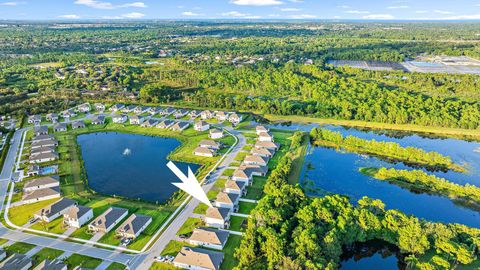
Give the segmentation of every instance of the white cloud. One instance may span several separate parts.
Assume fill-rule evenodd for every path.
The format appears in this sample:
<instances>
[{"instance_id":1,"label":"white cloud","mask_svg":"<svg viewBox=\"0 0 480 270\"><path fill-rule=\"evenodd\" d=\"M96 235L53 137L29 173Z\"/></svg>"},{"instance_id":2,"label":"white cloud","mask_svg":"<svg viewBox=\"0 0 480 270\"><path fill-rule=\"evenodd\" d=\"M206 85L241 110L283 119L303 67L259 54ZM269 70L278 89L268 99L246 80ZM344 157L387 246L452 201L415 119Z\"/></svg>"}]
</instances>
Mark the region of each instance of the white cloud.
<instances>
[{"instance_id":1,"label":"white cloud","mask_svg":"<svg viewBox=\"0 0 480 270\"><path fill-rule=\"evenodd\" d=\"M99 9L109 9L126 8L130 7L139 8L146 8L147 6L145 3L141 2L136 2L128 3L117 5L115 5L109 2L106 2L94 0L77 0L73 3L80 5L84 5L92 8Z\"/></svg>"},{"instance_id":2,"label":"white cloud","mask_svg":"<svg viewBox=\"0 0 480 270\"><path fill-rule=\"evenodd\" d=\"M303 9L295 8L281 8L280 11L287 12L293 12L300 11Z\"/></svg>"},{"instance_id":3,"label":"white cloud","mask_svg":"<svg viewBox=\"0 0 480 270\"><path fill-rule=\"evenodd\" d=\"M236 5L249 6L265 6L280 5L284 3L278 0L232 0L231 3Z\"/></svg>"},{"instance_id":4,"label":"white cloud","mask_svg":"<svg viewBox=\"0 0 480 270\"><path fill-rule=\"evenodd\" d=\"M430 11L424 10L419 10L415 11L415 13L420 14L425 14L429 12Z\"/></svg>"},{"instance_id":5,"label":"white cloud","mask_svg":"<svg viewBox=\"0 0 480 270\"><path fill-rule=\"evenodd\" d=\"M372 14L361 17L364 19L381 20L386 20L395 19L393 18L395 17L390 14Z\"/></svg>"},{"instance_id":6,"label":"white cloud","mask_svg":"<svg viewBox=\"0 0 480 270\"><path fill-rule=\"evenodd\" d=\"M432 12L439 14L453 14L453 12L441 10L435 10Z\"/></svg>"},{"instance_id":7,"label":"white cloud","mask_svg":"<svg viewBox=\"0 0 480 270\"><path fill-rule=\"evenodd\" d=\"M298 15L293 15L289 16L289 18L294 19L312 19L317 18L317 16L309 14L296 14Z\"/></svg>"},{"instance_id":8,"label":"white cloud","mask_svg":"<svg viewBox=\"0 0 480 270\"><path fill-rule=\"evenodd\" d=\"M399 6L390 6L386 8L388 9L406 9L410 8L410 7L406 5L403 5Z\"/></svg>"},{"instance_id":9,"label":"white cloud","mask_svg":"<svg viewBox=\"0 0 480 270\"><path fill-rule=\"evenodd\" d=\"M347 10L349 11L345 11L345 13L352 14L368 14L371 12L367 11L351 10Z\"/></svg>"},{"instance_id":10,"label":"white cloud","mask_svg":"<svg viewBox=\"0 0 480 270\"><path fill-rule=\"evenodd\" d=\"M58 18L69 19L79 19L80 17L79 15L73 14L64 14L66 15L62 15L58 16Z\"/></svg>"},{"instance_id":11,"label":"white cloud","mask_svg":"<svg viewBox=\"0 0 480 270\"><path fill-rule=\"evenodd\" d=\"M181 13L183 16L203 16L203 14L201 14L189 11L186 11Z\"/></svg>"},{"instance_id":12,"label":"white cloud","mask_svg":"<svg viewBox=\"0 0 480 270\"><path fill-rule=\"evenodd\" d=\"M237 11L232 11L228 12L225 12L221 14L222 16L229 17L242 17L249 16L249 14L242 13Z\"/></svg>"},{"instance_id":13,"label":"white cloud","mask_svg":"<svg viewBox=\"0 0 480 270\"><path fill-rule=\"evenodd\" d=\"M472 14L468 15L460 15L447 17L443 18L439 18L442 20L480 20L480 14Z\"/></svg>"},{"instance_id":14,"label":"white cloud","mask_svg":"<svg viewBox=\"0 0 480 270\"><path fill-rule=\"evenodd\" d=\"M141 18L145 16L145 14L137 12L132 12L130 13L122 14L121 17L131 19L136 19Z\"/></svg>"},{"instance_id":15,"label":"white cloud","mask_svg":"<svg viewBox=\"0 0 480 270\"><path fill-rule=\"evenodd\" d=\"M26 4L26 2L16 2L13 1L9 2L1 2L0 5L3 6L16 6Z\"/></svg>"}]
</instances>

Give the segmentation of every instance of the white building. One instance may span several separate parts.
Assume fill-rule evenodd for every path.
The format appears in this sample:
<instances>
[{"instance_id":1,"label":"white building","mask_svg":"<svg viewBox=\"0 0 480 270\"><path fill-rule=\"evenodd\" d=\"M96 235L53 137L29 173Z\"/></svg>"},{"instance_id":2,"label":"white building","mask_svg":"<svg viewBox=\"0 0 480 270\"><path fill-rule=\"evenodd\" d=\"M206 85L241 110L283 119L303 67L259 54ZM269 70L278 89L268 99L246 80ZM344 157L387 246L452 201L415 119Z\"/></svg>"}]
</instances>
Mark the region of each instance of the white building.
<instances>
[{"instance_id":1,"label":"white building","mask_svg":"<svg viewBox=\"0 0 480 270\"><path fill-rule=\"evenodd\" d=\"M200 131L206 131L210 129L210 124L206 122L202 121L199 121L194 124L194 130L202 132Z\"/></svg>"},{"instance_id":2,"label":"white building","mask_svg":"<svg viewBox=\"0 0 480 270\"><path fill-rule=\"evenodd\" d=\"M211 129L209 132L209 137L212 139L219 139L224 137L224 135L223 130L215 129Z\"/></svg>"},{"instance_id":3,"label":"white building","mask_svg":"<svg viewBox=\"0 0 480 270\"><path fill-rule=\"evenodd\" d=\"M212 249L221 250L223 249L227 241L229 236L229 232L215 229L207 228L198 228L193 230L192 234L188 240L189 243L195 246L199 246L208 248Z\"/></svg>"},{"instance_id":4,"label":"white building","mask_svg":"<svg viewBox=\"0 0 480 270\"><path fill-rule=\"evenodd\" d=\"M76 205L72 207L63 215L64 219L64 221L63 219L64 224L70 227L79 228L93 218L93 212L92 208L87 207L79 205Z\"/></svg>"}]
</instances>

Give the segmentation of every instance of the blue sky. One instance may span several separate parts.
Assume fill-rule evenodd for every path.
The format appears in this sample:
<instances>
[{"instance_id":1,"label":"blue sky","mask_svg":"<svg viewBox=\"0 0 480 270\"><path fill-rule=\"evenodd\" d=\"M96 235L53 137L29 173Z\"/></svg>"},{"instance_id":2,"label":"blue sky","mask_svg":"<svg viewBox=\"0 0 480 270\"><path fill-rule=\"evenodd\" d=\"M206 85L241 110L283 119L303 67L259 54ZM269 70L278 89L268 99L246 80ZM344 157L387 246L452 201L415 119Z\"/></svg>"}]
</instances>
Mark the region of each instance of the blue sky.
<instances>
[{"instance_id":1,"label":"blue sky","mask_svg":"<svg viewBox=\"0 0 480 270\"><path fill-rule=\"evenodd\" d=\"M28 0L22 1L0 0L0 19L37 20L50 20L125 19L340 19L387 20L480 20L480 0L142 0Z\"/></svg>"}]
</instances>

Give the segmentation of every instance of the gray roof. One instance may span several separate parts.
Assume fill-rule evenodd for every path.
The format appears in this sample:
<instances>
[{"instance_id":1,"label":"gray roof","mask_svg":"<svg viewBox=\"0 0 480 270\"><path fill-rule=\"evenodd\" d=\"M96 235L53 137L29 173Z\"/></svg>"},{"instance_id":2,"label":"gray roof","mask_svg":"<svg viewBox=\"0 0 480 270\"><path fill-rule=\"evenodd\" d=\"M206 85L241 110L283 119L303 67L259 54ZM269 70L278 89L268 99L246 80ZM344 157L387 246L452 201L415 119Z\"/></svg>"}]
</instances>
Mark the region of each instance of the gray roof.
<instances>
[{"instance_id":1,"label":"gray roof","mask_svg":"<svg viewBox=\"0 0 480 270\"><path fill-rule=\"evenodd\" d=\"M72 127L77 128L86 126L85 125L85 124L83 120L79 120L81 121L76 121L72 123Z\"/></svg>"},{"instance_id":2,"label":"gray roof","mask_svg":"<svg viewBox=\"0 0 480 270\"><path fill-rule=\"evenodd\" d=\"M58 123L54 125L54 128L55 130L60 129L66 129L67 127L68 126L64 123Z\"/></svg>"},{"instance_id":3,"label":"gray roof","mask_svg":"<svg viewBox=\"0 0 480 270\"><path fill-rule=\"evenodd\" d=\"M96 218L90 225L97 227L106 229L112 225L115 222L123 215L129 211L127 209L111 207L101 215Z\"/></svg>"},{"instance_id":4,"label":"gray roof","mask_svg":"<svg viewBox=\"0 0 480 270\"><path fill-rule=\"evenodd\" d=\"M32 142L42 141L47 140L53 140L54 138L54 136L52 135L39 135L32 138Z\"/></svg>"},{"instance_id":5,"label":"gray roof","mask_svg":"<svg viewBox=\"0 0 480 270\"><path fill-rule=\"evenodd\" d=\"M174 263L179 263L194 266L200 267L206 269L213 269L218 270L223 260L224 256L222 252L208 250L199 248L183 247L174 259Z\"/></svg>"},{"instance_id":6,"label":"gray roof","mask_svg":"<svg viewBox=\"0 0 480 270\"><path fill-rule=\"evenodd\" d=\"M41 147L35 148L30 151L30 155L37 155L41 153L50 153L55 152L55 148L52 146L43 146L45 147Z\"/></svg>"},{"instance_id":7,"label":"gray roof","mask_svg":"<svg viewBox=\"0 0 480 270\"><path fill-rule=\"evenodd\" d=\"M44 185L51 184L59 184L59 177L56 175L52 175L54 176L47 176L28 181L24 184L24 189L26 188Z\"/></svg>"},{"instance_id":8,"label":"gray roof","mask_svg":"<svg viewBox=\"0 0 480 270\"><path fill-rule=\"evenodd\" d=\"M66 264L59 260L49 260L47 259L43 261L32 270L61 270L66 268Z\"/></svg>"},{"instance_id":9,"label":"gray roof","mask_svg":"<svg viewBox=\"0 0 480 270\"><path fill-rule=\"evenodd\" d=\"M217 219L221 219L224 220L228 217L230 213L230 209L226 208L223 208L211 207L207 209L206 213L206 217Z\"/></svg>"},{"instance_id":10,"label":"gray roof","mask_svg":"<svg viewBox=\"0 0 480 270\"><path fill-rule=\"evenodd\" d=\"M229 232L221 230L209 228L196 228L198 229L194 229L192 234L189 239L191 241L196 241L210 244L221 245L225 245L227 241L229 236Z\"/></svg>"},{"instance_id":11,"label":"gray roof","mask_svg":"<svg viewBox=\"0 0 480 270\"><path fill-rule=\"evenodd\" d=\"M105 118L105 116L103 115L98 115L94 117L93 116L92 122L104 122Z\"/></svg>"},{"instance_id":12,"label":"gray roof","mask_svg":"<svg viewBox=\"0 0 480 270\"><path fill-rule=\"evenodd\" d=\"M60 191L59 187L52 187L54 188L50 188L38 189L28 193L24 193L22 200L28 200L44 198L44 197L56 195L60 195Z\"/></svg>"},{"instance_id":13,"label":"gray roof","mask_svg":"<svg viewBox=\"0 0 480 270\"><path fill-rule=\"evenodd\" d=\"M132 234L134 235L146 224L152 220L153 219L149 216L144 215L132 214L117 230L117 232L124 233Z\"/></svg>"},{"instance_id":14,"label":"gray roof","mask_svg":"<svg viewBox=\"0 0 480 270\"><path fill-rule=\"evenodd\" d=\"M35 134L40 133L48 133L48 127L46 126L38 126L34 127L34 132Z\"/></svg>"},{"instance_id":15,"label":"gray roof","mask_svg":"<svg viewBox=\"0 0 480 270\"><path fill-rule=\"evenodd\" d=\"M62 198L54 203L38 211L36 214L41 216L50 217L62 211L75 205L76 205L76 201L70 199L64 198Z\"/></svg>"},{"instance_id":16,"label":"gray roof","mask_svg":"<svg viewBox=\"0 0 480 270\"><path fill-rule=\"evenodd\" d=\"M122 119L128 116L121 114L118 115L114 115L113 114L112 119Z\"/></svg>"},{"instance_id":17,"label":"gray roof","mask_svg":"<svg viewBox=\"0 0 480 270\"><path fill-rule=\"evenodd\" d=\"M30 157L30 159L29 160L34 162L43 160L44 159L58 159L59 157L57 153L53 152L47 152L45 153L41 153L37 155Z\"/></svg>"},{"instance_id":18,"label":"gray roof","mask_svg":"<svg viewBox=\"0 0 480 270\"><path fill-rule=\"evenodd\" d=\"M24 268L28 266L32 263L32 260L26 256L27 255L15 253L0 263L0 269L13 270L19 270Z\"/></svg>"},{"instance_id":19,"label":"gray roof","mask_svg":"<svg viewBox=\"0 0 480 270\"><path fill-rule=\"evenodd\" d=\"M93 209L90 208L85 206L80 205L76 205L72 207L71 207L67 213L64 215L66 216L70 217L68 218L79 219Z\"/></svg>"},{"instance_id":20,"label":"gray roof","mask_svg":"<svg viewBox=\"0 0 480 270\"><path fill-rule=\"evenodd\" d=\"M46 139L44 140L39 141L37 140L32 142L31 147L42 147L46 146L57 145L58 143L58 141L54 139Z\"/></svg>"}]
</instances>

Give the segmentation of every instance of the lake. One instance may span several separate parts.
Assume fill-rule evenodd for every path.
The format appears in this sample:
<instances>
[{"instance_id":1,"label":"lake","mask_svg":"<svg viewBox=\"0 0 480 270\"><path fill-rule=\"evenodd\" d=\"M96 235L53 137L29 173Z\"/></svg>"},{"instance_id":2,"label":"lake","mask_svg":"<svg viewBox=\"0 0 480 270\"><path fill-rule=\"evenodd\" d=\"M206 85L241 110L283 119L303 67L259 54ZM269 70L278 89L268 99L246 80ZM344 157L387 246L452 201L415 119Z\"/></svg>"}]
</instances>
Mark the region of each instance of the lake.
<instances>
[{"instance_id":1,"label":"lake","mask_svg":"<svg viewBox=\"0 0 480 270\"><path fill-rule=\"evenodd\" d=\"M180 181L167 167L169 154L182 143L176 139L132 134L109 132L79 135L77 140L80 147L86 170L89 186L95 191L103 194L120 196L132 199L139 199L156 203L165 203L178 188L170 183ZM180 162L174 162L185 174L189 165L194 173L200 167L199 165Z\"/></svg>"},{"instance_id":2,"label":"lake","mask_svg":"<svg viewBox=\"0 0 480 270\"><path fill-rule=\"evenodd\" d=\"M373 240L362 243L356 243L351 247L349 249L345 250L341 257L340 270L373 270L394 269L398 269L402 270L406 269L406 265L403 262L403 258L397 247L386 242L378 240Z\"/></svg>"}]
</instances>

